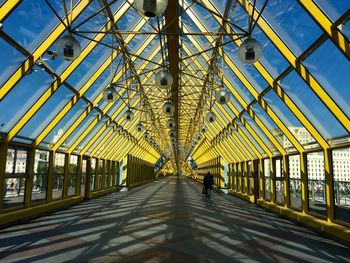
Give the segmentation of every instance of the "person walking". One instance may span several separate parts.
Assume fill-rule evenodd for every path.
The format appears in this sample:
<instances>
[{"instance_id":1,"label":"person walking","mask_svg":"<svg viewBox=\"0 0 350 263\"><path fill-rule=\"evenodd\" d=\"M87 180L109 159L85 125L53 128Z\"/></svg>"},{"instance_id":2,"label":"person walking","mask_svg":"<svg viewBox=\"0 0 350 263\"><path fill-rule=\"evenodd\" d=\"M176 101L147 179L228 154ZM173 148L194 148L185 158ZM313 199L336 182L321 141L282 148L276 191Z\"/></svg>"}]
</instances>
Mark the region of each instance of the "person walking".
<instances>
[{"instance_id":1,"label":"person walking","mask_svg":"<svg viewBox=\"0 0 350 263\"><path fill-rule=\"evenodd\" d=\"M203 180L203 184L205 193L205 196L207 200L210 200L211 196L211 193L212 187L214 184L213 176L212 176L209 171L205 176Z\"/></svg>"}]
</instances>

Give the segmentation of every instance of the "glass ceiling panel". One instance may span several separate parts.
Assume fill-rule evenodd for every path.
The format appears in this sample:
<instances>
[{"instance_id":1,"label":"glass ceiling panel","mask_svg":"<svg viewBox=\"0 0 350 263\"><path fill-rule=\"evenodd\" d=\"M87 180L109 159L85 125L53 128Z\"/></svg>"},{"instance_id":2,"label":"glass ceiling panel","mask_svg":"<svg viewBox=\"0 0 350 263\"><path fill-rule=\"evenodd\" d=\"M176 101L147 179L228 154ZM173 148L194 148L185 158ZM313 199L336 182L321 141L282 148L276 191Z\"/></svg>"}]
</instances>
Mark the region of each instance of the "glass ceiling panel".
<instances>
[{"instance_id":1,"label":"glass ceiling panel","mask_svg":"<svg viewBox=\"0 0 350 263\"><path fill-rule=\"evenodd\" d=\"M263 123L268 129L271 133L276 139L283 147L284 148L288 148L291 144L289 140L288 139L277 126L274 122L267 114L263 109L258 103L254 103L251 108L254 112L255 114Z\"/></svg>"},{"instance_id":2,"label":"glass ceiling panel","mask_svg":"<svg viewBox=\"0 0 350 263\"><path fill-rule=\"evenodd\" d=\"M345 36L346 36L349 41L350 39L350 22L347 22L343 27L342 31Z\"/></svg>"},{"instance_id":3,"label":"glass ceiling panel","mask_svg":"<svg viewBox=\"0 0 350 263\"><path fill-rule=\"evenodd\" d=\"M0 67L1 68L0 75L0 89L4 82L11 76L14 71L18 69L21 64L25 61L26 57L26 56L9 44L4 39L0 37L0 48L1 52Z\"/></svg>"},{"instance_id":4,"label":"glass ceiling panel","mask_svg":"<svg viewBox=\"0 0 350 263\"><path fill-rule=\"evenodd\" d=\"M112 140L113 139L117 137L118 135L119 129L118 129L114 131L109 137L106 141L106 142L102 144L102 145L97 151L95 155L97 158L97 154L98 155L107 147L111 146L110 144ZM106 151L107 155L109 152L110 151Z\"/></svg>"},{"instance_id":5,"label":"glass ceiling panel","mask_svg":"<svg viewBox=\"0 0 350 263\"><path fill-rule=\"evenodd\" d=\"M280 97L276 94L274 90L271 89L270 91L263 96L264 99L274 112L281 120L287 127L294 136L299 142L302 145L313 143L316 143L314 138L310 135L306 129L294 115L291 111L284 103ZM304 137L306 136L298 136L301 135L299 131L303 131L307 136L307 138Z\"/></svg>"},{"instance_id":6,"label":"glass ceiling panel","mask_svg":"<svg viewBox=\"0 0 350 263\"><path fill-rule=\"evenodd\" d=\"M277 148L276 148L265 134L256 123L250 116L247 112L244 112L242 115L244 119L247 123L255 132L264 143L270 150L272 152L275 154L279 153L278 152Z\"/></svg>"},{"instance_id":7,"label":"glass ceiling panel","mask_svg":"<svg viewBox=\"0 0 350 263\"><path fill-rule=\"evenodd\" d=\"M66 140L65 142L65 146L68 148L70 148L73 144L81 135L88 127L92 122L100 113L97 109L94 108L88 115L88 116L84 118L84 119L73 132Z\"/></svg>"},{"instance_id":8,"label":"glass ceiling panel","mask_svg":"<svg viewBox=\"0 0 350 263\"><path fill-rule=\"evenodd\" d=\"M38 71L24 76L4 98L0 102L0 112L2 113L6 112L6 114L0 114L0 132L4 132L7 133L21 118L30 108L42 94L53 81L52 77L47 73L43 71Z\"/></svg>"},{"instance_id":9,"label":"glass ceiling panel","mask_svg":"<svg viewBox=\"0 0 350 263\"><path fill-rule=\"evenodd\" d=\"M225 10L225 8L227 4L228 1L229 3L229 0L210 0L210 1L215 7L219 12L222 16ZM235 2L236 2L236 0L232 1Z\"/></svg>"},{"instance_id":10,"label":"glass ceiling panel","mask_svg":"<svg viewBox=\"0 0 350 263\"><path fill-rule=\"evenodd\" d=\"M244 125L243 125L239 119L236 119L235 122L239 127L244 134L255 147L258 151L259 153L264 154L265 152L257 142L254 138L248 131Z\"/></svg>"},{"instance_id":11,"label":"glass ceiling panel","mask_svg":"<svg viewBox=\"0 0 350 263\"><path fill-rule=\"evenodd\" d=\"M118 29L121 31L130 31L139 23L144 19L137 13L135 9L131 7L127 11L116 24ZM122 34L123 38L127 37L128 35L126 34ZM122 1L116 1L119 2L124 2Z\"/></svg>"},{"instance_id":12,"label":"glass ceiling panel","mask_svg":"<svg viewBox=\"0 0 350 263\"><path fill-rule=\"evenodd\" d=\"M346 115L350 118L350 99L349 92L350 74L349 76L350 68L350 64L346 57L345 57L333 43L331 40L327 40L310 55L306 59L303 63L309 70L310 72L328 93L343 110Z\"/></svg>"},{"instance_id":13,"label":"glass ceiling panel","mask_svg":"<svg viewBox=\"0 0 350 263\"><path fill-rule=\"evenodd\" d=\"M115 125L114 123L113 123L109 125L102 133L89 148L86 153L86 154L90 154L108 133L109 132L112 130Z\"/></svg>"},{"instance_id":14,"label":"glass ceiling panel","mask_svg":"<svg viewBox=\"0 0 350 263\"><path fill-rule=\"evenodd\" d=\"M90 132L88 134L77 147L75 150L79 152L88 144L96 133L101 130L106 123L108 119L106 116L103 116Z\"/></svg>"},{"instance_id":15,"label":"glass ceiling panel","mask_svg":"<svg viewBox=\"0 0 350 263\"><path fill-rule=\"evenodd\" d=\"M284 41L297 57L318 38L322 33L322 31L298 3L294 0L285 0L277 2L269 0L262 15L274 29L276 32ZM263 5L267 1L263 0L257 0L257 9L260 11Z\"/></svg>"},{"instance_id":16,"label":"glass ceiling panel","mask_svg":"<svg viewBox=\"0 0 350 263\"><path fill-rule=\"evenodd\" d=\"M45 0L38 0L34 1L28 0L23 0L20 4L3 23L3 30L25 48L31 52L44 40L60 21L45 2ZM49 1L62 19L65 16L64 11L63 4L61 0ZM74 1L76 4L77 0Z\"/></svg>"},{"instance_id":17,"label":"glass ceiling panel","mask_svg":"<svg viewBox=\"0 0 350 263\"><path fill-rule=\"evenodd\" d=\"M67 82L77 90L79 90L101 66L106 59L110 57L111 53L111 49L108 48L102 45L97 45L78 67L74 70L72 74L68 77ZM109 35L105 37L104 36L103 41L111 44L111 35ZM113 62L118 64L118 61Z\"/></svg>"},{"instance_id":18,"label":"glass ceiling panel","mask_svg":"<svg viewBox=\"0 0 350 263\"><path fill-rule=\"evenodd\" d=\"M235 128L231 128L232 132L236 135L237 138L238 136L238 139L245 147L251 155L255 158L257 158L256 154L253 151L243 139L240 134L239 134ZM241 150L244 154L244 150L242 149ZM246 158L248 158L247 156Z\"/></svg>"},{"instance_id":19,"label":"glass ceiling panel","mask_svg":"<svg viewBox=\"0 0 350 263\"><path fill-rule=\"evenodd\" d=\"M60 86L60 87L48 100L19 132L18 135L33 140L38 137L45 127L47 127L53 119L61 110L73 96L74 94L73 92L63 85ZM85 107L87 106L86 101L83 106Z\"/></svg>"},{"instance_id":20,"label":"glass ceiling panel","mask_svg":"<svg viewBox=\"0 0 350 263\"><path fill-rule=\"evenodd\" d=\"M338 137L342 137L347 135L347 133L344 129L319 99L294 70L286 76L281 82L281 85L285 91L313 124L316 128L323 136L326 139L333 139Z\"/></svg>"},{"instance_id":21,"label":"glass ceiling panel","mask_svg":"<svg viewBox=\"0 0 350 263\"><path fill-rule=\"evenodd\" d=\"M347 10L350 8L350 1L346 0L314 0L319 6L327 15L330 19L334 22Z\"/></svg>"},{"instance_id":22,"label":"glass ceiling panel","mask_svg":"<svg viewBox=\"0 0 350 263\"><path fill-rule=\"evenodd\" d=\"M83 111L86 107L86 102L81 99L80 99L78 103L73 106L73 107L61 120L51 131L39 145L41 146L45 146L55 144L62 135L67 132L67 131L82 113Z\"/></svg>"}]
</instances>

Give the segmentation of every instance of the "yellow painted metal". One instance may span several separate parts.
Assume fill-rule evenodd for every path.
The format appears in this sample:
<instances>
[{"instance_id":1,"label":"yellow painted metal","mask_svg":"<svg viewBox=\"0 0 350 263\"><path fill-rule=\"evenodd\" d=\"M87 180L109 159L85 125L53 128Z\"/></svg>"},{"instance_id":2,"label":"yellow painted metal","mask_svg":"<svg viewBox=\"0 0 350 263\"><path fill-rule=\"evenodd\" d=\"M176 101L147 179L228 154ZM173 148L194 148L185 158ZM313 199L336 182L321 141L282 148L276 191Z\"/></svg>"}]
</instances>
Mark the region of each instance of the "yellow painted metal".
<instances>
[{"instance_id":1,"label":"yellow painted metal","mask_svg":"<svg viewBox=\"0 0 350 263\"><path fill-rule=\"evenodd\" d=\"M230 128L228 131L230 135L230 136L227 137L228 141L230 141L232 146L233 147L235 148L237 152L240 156L240 159L241 161L249 159L249 160L253 160L254 158L245 146L240 140L233 132ZM243 153L244 151L244 155Z\"/></svg>"},{"instance_id":2,"label":"yellow painted metal","mask_svg":"<svg viewBox=\"0 0 350 263\"><path fill-rule=\"evenodd\" d=\"M111 124L111 120L109 118L107 121L96 133L89 141L80 152L81 155L84 155L86 152L92 145L101 135L109 126ZM69 149L68 152L70 152ZM92 154L89 155L92 156Z\"/></svg>"},{"instance_id":3,"label":"yellow painted metal","mask_svg":"<svg viewBox=\"0 0 350 263\"><path fill-rule=\"evenodd\" d=\"M0 8L0 20L2 23L10 13L16 8L18 4L22 2L21 0L8 0L3 3Z\"/></svg>"},{"instance_id":4,"label":"yellow painted metal","mask_svg":"<svg viewBox=\"0 0 350 263\"><path fill-rule=\"evenodd\" d=\"M82 155L78 155L77 172L76 186L75 191L75 196L80 196L81 194L81 185L82 179L81 181L82 176L83 162L83 160ZM85 178L85 180L85 185L87 182Z\"/></svg>"},{"instance_id":5,"label":"yellow painted metal","mask_svg":"<svg viewBox=\"0 0 350 263\"><path fill-rule=\"evenodd\" d=\"M26 164L27 178L25 187L26 191L25 192L25 197L24 199L25 203L25 207L27 208L31 206L32 191L33 185L34 168L35 160L35 150L34 148L30 148L27 152L27 160Z\"/></svg>"},{"instance_id":6,"label":"yellow painted metal","mask_svg":"<svg viewBox=\"0 0 350 263\"><path fill-rule=\"evenodd\" d=\"M302 206L302 210L303 214L306 214L308 211L308 195L307 191L308 187L307 182L307 157L305 153L300 153L300 163L301 181L301 192Z\"/></svg>"},{"instance_id":7,"label":"yellow painted metal","mask_svg":"<svg viewBox=\"0 0 350 263\"><path fill-rule=\"evenodd\" d=\"M264 18L260 17L257 22L257 23L261 29L269 39L273 42L276 47L284 56L290 64L320 99L324 104L343 126L350 133L350 120L343 111L328 94L301 62L292 52ZM238 0L242 7L247 11L250 16L252 16L252 13L249 9L249 2L244 0ZM259 15L259 11L255 9L253 18L255 22ZM321 138L315 137L314 134L309 131L320 144L324 148L329 148L317 140ZM307 129L312 128L304 124Z\"/></svg>"},{"instance_id":8,"label":"yellow painted metal","mask_svg":"<svg viewBox=\"0 0 350 263\"><path fill-rule=\"evenodd\" d=\"M20 121L10 130L7 136L6 140L10 141L40 108L66 80L74 71L85 59L98 44L103 38L107 34L103 33L99 33L94 37L94 41L91 41L87 46L82 52L79 57L74 60L63 72L47 89L40 97L32 106L22 117ZM42 141L46 136L66 114L75 104L79 99L87 90L93 83L95 79L92 76L83 87L72 98L64 107L55 117L34 142L36 145ZM114 17L115 21L118 21L122 16L129 8L129 4L125 3L122 7L117 13ZM94 75L95 76L99 75L107 68L110 63L111 59L107 58L103 64L99 68ZM106 27L107 32L109 30L114 26L114 22L109 22ZM114 51L112 55L114 60L120 52ZM130 42L134 36L129 35L126 41ZM137 27L137 31L142 27L143 23L142 25Z\"/></svg>"},{"instance_id":9,"label":"yellow painted metal","mask_svg":"<svg viewBox=\"0 0 350 263\"><path fill-rule=\"evenodd\" d=\"M120 159L116 159L115 157L116 155L120 155L121 152L124 148L127 143L126 137L122 136L121 136L119 141L118 139L118 144L114 151L109 153L109 155L107 155L107 159L113 160L120 161Z\"/></svg>"},{"instance_id":10,"label":"yellow painted metal","mask_svg":"<svg viewBox=\"0 0 350 263\"><path fill-rule=\"evenodd\" d=\"M285 154L283 157L282 155L283 161L283 183L284 189L283 187L284 193L284 205L285 207L289 207L290 203L290 193L289 182L289 178L288 161L289 161L287 156Z\"/></svg>"},{"instance_id":11,"label":"yellow painted metal","mask_svg":"<svg viewBox=\"0 0 350 263\"><path fill-rule=\"evenodd\" d=\"M96 152L101 149L102 146L107 140L114 132L115 131L116 131L118 126L114 125L111 129L105 136L95 147L92 151L91 150L90 156L95 156ZM81 154L83 154L82 152Z\"/></svg>"},{"instance_id":12,"label":"yellow painted metal","mask_svg":"<svg viewBox=\"0 0 350 263\"><path fill-rule=\"evenodd\" d=\"M64 174L63 191L63 195L62 193L63 199L66 199L68 196L69 179L70 171L70 163L71 155L69 154L65 154L64 170Z\"/></svg>"},{"instance_id":13,"label":"yellow painted metal","mask_svg":"<svg viewBox=\"0 0 350 263\"><path fill-rule=\"evenodd\" d=\"M117 51L114 51L109 58L108 57L105 61L98 69L81 88L78 93L70 100L60 112L43 131L34 142L34 145L38 145L47 135L59 122L74 105L82 95L84 95L95 81L99 78L101 74L107 70L112 58L115 59L118 55ZM81 116L78 119L60 139L55 145L53 149L57 149L82 121ZM84 115L86 115L92 111L93 107L96 107L102 98L102 94L100 94L87 109ZM154 36L150 36L135 54L138 55L145 49L154 38ZM124 66L113 78L113 82L117 82L123 75L128 66ZM126 43L130 42L134 38L130 37L126 37ZM158 52L157 48L151 55L150 57L154 56ZM140 68L145 69L145 65ZM111 104L109 107L113 106Z\"/></svg>"},{"instance_id":14,"label":"yellow painted metal","mask_svg":"<svg viewBox=\"0 0 350 263\"><path fill-rule=\"evenodd\" d=\"M110 151L113 147L115 143L118 139L121 134L121 133L120 129L116 134L114 138L110 141L108 146L103 149L98 155L97 157L99 158L103 158L106 159L104 155L106 152L110 152Z\"/></svg>"},{"instance_id":15,"label":"yellow painted metal","mask_svg":"<svg viewBox=\"0 0 350 263\"><path fill-rule=\"evenodd\" d=\"M5 185L5 176L7 160L8 148L8 144L6 143L1 143L0 146L0 197L1 195L0 202L0 215L2 210L3 204L3 200Z\"/></svg>"},{"instance_id":16,"label":"yellow painted metal","mask_svg":"<svg viewBox=\"0 0 350 263\"><path fill-rule=\"evenodd\" d=\"M338 27L334 24L332 22L318 6L314 1L306 0L297 0L300 4L308 13L319 25L329 36L332 40L349 60L350 58L350 45L349 41L343 34Z\"/></svg>"},{"instance_id":17,"label":"yellow painted metal","mask_svg":"<svg viewBox=\"0 0 350 263\"><path fill-rule=\"evenodd\" d=\"M59 37L66 29L65 24L59 23L57 27L50 33L50 37L46 38L36 49L32 54L32 56L26 59L23 63L11 76L2 86L0 90L0 100L2 100L6 95L24 75L25 75L35 62L37 62L46 51ZM90 0L82 0L74 7L72 15L72 22L85 10L92 1ZM70 13L67 15L70 16Z\"/></svg>"},{"instance_id":18,"label":"yellow painted metal","mask_svg":"<svg viewBox=\"0 0 350 263\"><path fill-rule=\"evenodd\" d=\"M334 175L332 167L333 167L332 152L330 149L325 149L324 152L324 163L325 181L326 187L325 185L326 195L326 199L327 217L327 221L329 222L333 222L334 220L334 196L333 181Z\"/></svg>"}]
</instances>

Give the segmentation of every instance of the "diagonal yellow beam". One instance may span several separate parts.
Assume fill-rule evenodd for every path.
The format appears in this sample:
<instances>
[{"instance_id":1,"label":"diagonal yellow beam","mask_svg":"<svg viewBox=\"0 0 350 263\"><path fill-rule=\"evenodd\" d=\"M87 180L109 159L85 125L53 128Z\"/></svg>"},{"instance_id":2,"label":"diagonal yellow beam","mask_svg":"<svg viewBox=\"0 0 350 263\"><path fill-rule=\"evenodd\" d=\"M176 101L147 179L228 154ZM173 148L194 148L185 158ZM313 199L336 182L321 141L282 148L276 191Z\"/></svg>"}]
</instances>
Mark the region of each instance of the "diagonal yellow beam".
<instances>
[{"instance_id":1,"label":"diagonal yellow beam","mask_svg":"<svg viewBox=\"0 0 350 263\"><path fill-rule=\"evenodd\" d=\"M313 0L298 0L299 3L308 13L328 35L334 43L347 58L350 59L350 45L349 41L344 35L338 28L337 25L333 24L332 22L318 6Z\"/></svg>"},{"instance_id":2,"label":"diagonal yellow beam","mask_svg":"<svg viewBox=\"0 0 350 263\"><path fill-rule=\"evenodd\" d=\"M263 17L260 17L257 22L260 28L281 53L282 53L293 68L308 85L314 92L329 110L348 132L350 132L350 120L343 111L328 94L301 62L301 60L297 58L283 41ZM237 0L251 17L253 8L249 8L250 2L243 0ZM255 9L253 18L255 22L259 15L259 11ZM329 148L329 145L325 145L319 142L324 149ZM308 128L307 126L304 127Z\"/></svg>"},{"instance_id":3,"label":"diagonal yellow beam","mask_svg":"<svg viewBox=\"0 0 350 263\"><path fill-rule=\"evenodd\" d=\"M60 36L66 29L65 24L59 23L55 29L51 32L49 37L45 38L44 40L37 48L32 54L32 56L26 59L20 67L13 73L9 79L5 82L0 90L0 102L6 95L16 84L30 69L46 51ZM73 8L72 15L72 22L85 10L92 1L90 0L82 0ZM70 13L68 15L70 18ZM12 1L6 1L11 2Z\"/></svg>"},{"instance_id":4,"label":"diagonal yellow beam","mask_svg":"<svg viewBox=\"0 0 350 263\"><path fill-rule=\"evenodd\" d=\"M21 0L8 0L3 3L0 8L0 20L1 22L5 20L6 18L17 6L19 4L23 1Z\"/></svg>"}]
</instances>

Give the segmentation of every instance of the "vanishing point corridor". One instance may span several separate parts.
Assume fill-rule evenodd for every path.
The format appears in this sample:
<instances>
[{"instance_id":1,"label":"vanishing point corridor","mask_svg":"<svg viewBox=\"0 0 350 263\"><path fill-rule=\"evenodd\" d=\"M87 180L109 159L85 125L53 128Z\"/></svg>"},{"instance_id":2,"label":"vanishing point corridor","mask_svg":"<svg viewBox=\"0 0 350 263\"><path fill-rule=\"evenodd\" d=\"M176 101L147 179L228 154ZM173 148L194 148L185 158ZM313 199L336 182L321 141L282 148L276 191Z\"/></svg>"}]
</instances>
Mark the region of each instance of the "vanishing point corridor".
<instances>
[{"instance_id":1,"label":"vanishing point corridor","mask_svg":"<svg viewBox=\"0 0 350 263\"><path fill-rule=\"evenodd\" d=\"M217 262L221 263L230 262L350 262L350 249L332 240L322 237L311 231L235 197L215 192L211 201L206 203L201 193L201 185L189 179L181 177L168 177L129 191L115 193L85 202L70 208L23 223L0 231L0 262L150 262Z\"/></svg>"}]
</instances>

